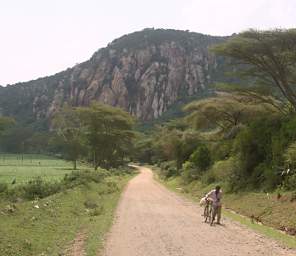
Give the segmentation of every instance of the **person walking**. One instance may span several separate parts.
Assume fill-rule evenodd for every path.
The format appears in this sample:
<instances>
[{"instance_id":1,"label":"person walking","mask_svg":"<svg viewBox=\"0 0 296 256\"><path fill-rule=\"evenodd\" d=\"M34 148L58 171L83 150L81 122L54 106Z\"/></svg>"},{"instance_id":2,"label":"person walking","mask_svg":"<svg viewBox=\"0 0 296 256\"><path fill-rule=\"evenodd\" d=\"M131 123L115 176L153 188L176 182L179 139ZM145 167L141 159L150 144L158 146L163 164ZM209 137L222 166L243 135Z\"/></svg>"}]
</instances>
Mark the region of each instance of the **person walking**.
<instances>
[{"instance_id":1,"label":"person walking","mask_svg":"<svg viewBox=\"0 0 296 256\"><path fill-rule=\"evenodd\" d=\"M217 220L216 224L221 224L221 217L222 201L221 203L222 195L222 191L220 186L216 186L215 189L210 191L206 196L206 200L210 200L213 202L212 204L213 209L211 223L212 226L214 222L217 215Z\"/></svg>"}]
</instances>

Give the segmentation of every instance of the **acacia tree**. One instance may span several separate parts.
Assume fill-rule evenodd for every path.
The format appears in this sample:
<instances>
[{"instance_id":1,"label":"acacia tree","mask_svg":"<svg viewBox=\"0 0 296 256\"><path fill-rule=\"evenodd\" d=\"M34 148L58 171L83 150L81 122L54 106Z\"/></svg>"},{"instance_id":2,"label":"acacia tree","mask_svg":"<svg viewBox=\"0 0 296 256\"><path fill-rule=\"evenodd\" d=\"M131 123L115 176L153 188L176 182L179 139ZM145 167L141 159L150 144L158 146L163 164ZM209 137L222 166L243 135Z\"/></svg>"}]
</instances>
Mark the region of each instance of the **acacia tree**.
<instances>
[{"instance_id":1,"label":"acacia tree","mask_svg":"<svg viewBox=\"0 0 296 256\"><path fill-rule=\"evenodd\" d=\"M132 140L134 137L134 133L132 130L134 122L133 118L126 112L118 108L96 103L92 103L89 107L81 107L77 109L81 121L85 127L85 132L87 143L91 148L93 155L94 168L96 169L100 166L104 168L116 167L122 163L125 156L126 156L131 152Z\"/></svg>"},{"instance_id":2,"label":"acacia tree","mask_svg":"<svg viewBox=\"0 0 296 256\"><path fill-rule=\"evenodd\" d=\"M68 106L64 106L54 117L52 123L53 129L55 130L58 137L54 141L54 143L61 146L63 152L66 159L73 162L73 169L76 170L77 168L77 161L84 151L85 147L83 141L84 127L83 127L80 119L76 110Z\"/></svg>"},{"instance_id":3,"label":"acacia tree","mask_svg":"<svg viewBox=\"0 0 296 256\"><path fill-rule=\"evenodd\" d=\"M221 93L216 96L218 97L213 97L206 99L195 101L185 106L184 110L190 114L185 117L186 121L193 126L198 129L219 128L223 131L226 131L240 124L244 124L251 120L255 118L263 115L267 113L270 114L274 114L278 113L278 109L272 104L264 102L260 99L258 101L255 97L251 97L237 93Z\"/></svg>"},{"instance_id":4,"label":"acacia tree","mask_svg":"<svg viewBox=\"0 0 296 256\"><path fill-rule=\"evenodd\" d=\"M242 67L241 72L244 75L252 77L256 77L270 85L276 86L290 103L295 111L296 109L296 94L295 90L296 80L296 29L277 29L275 30L265 31L251 30L241 33L225 42L214 47L213 51L218 54L223 56L230 57L231 63L238 67Z\"/></svg>"}]
</instances>

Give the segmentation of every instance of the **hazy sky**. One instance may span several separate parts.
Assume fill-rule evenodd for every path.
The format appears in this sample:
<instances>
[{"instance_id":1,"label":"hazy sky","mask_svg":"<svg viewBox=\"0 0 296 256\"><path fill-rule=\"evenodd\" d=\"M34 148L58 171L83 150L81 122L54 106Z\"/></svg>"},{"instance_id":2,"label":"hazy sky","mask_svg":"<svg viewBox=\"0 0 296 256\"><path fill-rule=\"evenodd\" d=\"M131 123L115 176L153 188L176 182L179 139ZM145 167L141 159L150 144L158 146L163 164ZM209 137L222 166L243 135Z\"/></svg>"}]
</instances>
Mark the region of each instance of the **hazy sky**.
<instances>
[{"instance_id":1,"label":"hazy sky","mask_svg":"<svg viewBox=\"0 0 296 256\"><path fill-rule=\"evenodd\" d=\"M296 0L0 0L0 84L4 85L33 79L58 72L88 59L97 50L121 35L148 27L182 29L214 35L229 35L250 28L268 29L278 27L287 28L296 27Z\"/></svg>"}]
</instances>

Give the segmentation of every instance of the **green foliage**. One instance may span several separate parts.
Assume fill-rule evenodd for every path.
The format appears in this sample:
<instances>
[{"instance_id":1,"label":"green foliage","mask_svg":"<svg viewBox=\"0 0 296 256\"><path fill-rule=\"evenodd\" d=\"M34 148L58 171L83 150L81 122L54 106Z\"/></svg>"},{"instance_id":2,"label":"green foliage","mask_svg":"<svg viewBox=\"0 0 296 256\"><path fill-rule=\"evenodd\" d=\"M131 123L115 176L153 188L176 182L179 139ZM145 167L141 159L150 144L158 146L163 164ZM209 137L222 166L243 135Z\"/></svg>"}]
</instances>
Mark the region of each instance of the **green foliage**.
<instances>
[{"instance_id":1,"label":"green foliage","mask_svg":"<svg viewBox=\"0 0 296 256\"><path fill-rule=\"evenodd\" d=\"M272 168L272 172L278 171L269 164L273 161L272 150L272 137L274 133L279 130L280 124L279 120L265 118L254 122L247 128L238 135L235 142L235 151L238 152L238 156L240 163L241 168L238 174L237 172L237 180L242 187L251 186L258 188L264 180L267 180L264 174L268 168ZM278 173L272 176L276 181ZM270 180L269 183L273 183Z\"/></svg>"},{"instance_id":2,"label":"green foliage","mask_svg":"<svg viewBox=\"0 0 296 256\"><path fill-rule=\"evenodd\" d=\"M233 152L232 151L233 144L233 140L223 140L221 141L216 142L218 143L213 143L210 148L210 152L212 159L213 162L217 161L224 160L230 157Z\"/></svg>"},{"instance_id":3,"label":"green foliage","mask_svg":"<svg viewBox=\"0 0 296 256\"><path fill-rule=\"evenodd\" d=\"M194 180L198 179L200 176L200 172L192 162L188 161L186 161L182 166L182 170L181 174L182 178L185 183L189 183L193 181Z\"/></svg>"},{"instance_id":4,"label":"green foliage","mask_svg":"<svg viewBox=\"0 0 296 256\"><path fill-rule=\"evenodd\" d=\"M64 158L68 160L73 161L73 169L76 170L76 163L80 156L82 156L85 150L85 146L83 142L83 130L84 128L80 119L77 112L73 108L66 106L56 114L53 120L53 128L55 129L57 136L56 138L52 140L52 143L60 146L64 154Z\"/></svg>"},{"instance_id":5,"label":"green foliage","mask_svg":"<svg viewBox=\"0 0 296 256\"><path fill-rule=\"evenodd\" d=\"M7 256L20 255L24 256L41 255L63 255L68 247L72 242L83 227L83 231L89 235L85 241L84 246L87 255L95 255L102 249L103 243L103 239L110 228L114 218L114 211L118 203L122 190L132 175L124 175L116 176L111 174L99 183L89 183L88 186L77 186L71 189L68 189L61 193L57 193L45 198L32 201L18 199L12 202L1 195L0 202L0 209L6 213L1 215L0 228L0 255ZM89 209L84 206L87 201L98 207ZM112 187L117 187L112 193L107 183L113 183ZM11 214L5 210L8 206L12 209Z\"/></svg>"},{"instance_id":6,"label":"green foliage","mask_svg":"<svg viewBox=\"0 0 296 256\"><path fill-rule=\"evenodd\" d=\"M40 177L37 177L33 179L28 181L27 183L12 187L2 186L6 189L2 191L10 200L14 200L17 198L23 198L28 200L32 200L38 198L44 198L57 193L65 190L74 188L78 186L86 186L91 182L95 183L99 183L103 181L105 177L109 176L110 174L109 172L102 170L93 171L87 170L82 171L73 171L69 174L65 174L64 179L57 181L51 181L45 180Z\"/></svg>"},{"instance_id":7,"label":"green foliage","mask_svg":"<svg viewBox=\"0 0 296 256\"><path fill-rule=\"evenodd\" d=\"M278 109L272 104L275 101L270 98L270 103L266 100L264 103L261 96L259 99L255 97L256 94L251 97L248 95L243 95L236 93L218 93L216 97L212 97L198 101L194 101L184 107L184 111L189 113L184 119L192 126L197 129L212 129L219 128L224 131L227 131L240 124L245 124L252 120L268 114L270 115L278 113Z\"/></svg>"},{"instance_id":8,"label":"green foliage","mask_svg":"<svg viewBox=\"0 0 296 256\"><path fill-rule=\"evenodd\" d=\"M56 193L60 191L61 190L61 186L62 185L57 182L52 183L50 182L45 181L40 177L38 177L30 181L25 185L16 188L9 192L10 197L11 196L16 193L17 195L19 191L24 191L20 194L17 196L21 196L26 199L31 200L38 198L43 198Z\"/></svg>"},{"instance_id":9,"label":"green foliage","mask_svg":"<svg viewBox=\"0 0 296 256\"><path fill-rule=\"evenodd\" d=\"M199 145L197 149L191 154L189 160L202 172L206 171L209 167L211 163L211 159L210 152L206 145L202 145L204 144L200 145Z\"/></svg>"},{"instance_id":10,"label":"green foliage","mask_svg":"<svg viewBox=\"0 0 296 256\"><path fill-rule=\"evenodd\" d=\"M9 128L15 125L15 120L13 118L9 117L0 117L0 135L1 135Z\"/></svg>"},{"instance_id":11,"label":"green foliage","mask_svg":"<svg viewBox=\"0 0 296 256\"><path fill-rule=\"evenodd\" d=\"M216 53L226 57L230 57L234 64L241 68L241 74L254 78L259 78L261 82L276 87L295 109L296 107L295 81L296 59L296 29L274 29L276 30L262 31L250 30L239 34L226 42L217 46L213 49Z\"/></svg>"},{"instance_id":12,"label":"green foliage","mask_svg":"<svg viewBox=\"0 0 296 256\"><path fill-rule=\"evenodd\" d=\"M62 159L52 156L43 155L37 154L0 154L0 182L8 183L9 185L13 185L12 183L16 183L14 185L17 185L25 183L39 176L41 176L44 180L49 181L57 181L63 179L64 175L71 171L71 167L70 163ZM88 166L80 164L82 169L88 169Z\"/></svg>"},{"instance_id":13,"label":"green foliage","mask_svg":"<svg viewBox=\"0 0 296 256\"><path fill-rule=\"evenodd\" d=\"M136 138L134 146L134 150L133 159L142 163L147 163L151 164L154 153L153 148L153 140L151 137L143 135L143 136L140 135L136 137Z\"/></svg>"},{"instance_id":14,"label":"green foliage","mask_svg":"<svg viewBox=\"0 0 296 256\"><path fill-rule=\"evenodd\" d=\"M182 44L186 49L189 52L196 48L205 48L209 45L223 41L223 38L209 36L193 32L179 30L167 29L162 29L146 28L146 29L123 36L115 40L108 45L112 49L121 50L125 48L128 49L137 49L149 46L150 45L157 45L163 43L167 43L176 42Z\"/></svg>"},{"instance_id":15,"label":"green foliage","mask_svg":"<svg viewBox=\"0 0 296 256\"><path fill-rule=\"evenodd\" d=\"M6 183L1 182L0 185L0 193L6 192L8 189L8 184Z\"/></svg>"},{"instance_id":16,"label":"green foliage","mask_svg":"<svg viewBox=\"0 0 296 256\"><path fill-rule=\"evenodd\" d=\"M85 134L87 143L90 148L90 152L93 157L93 160L95 168L99 166L106 168L116 167L123 164L125 156L126 158L129 152L132 152L132 141L135 135L133 131L134 120L128 113L120 109L105 105L94 103L89 107L82 107L77 109L77 112L85 130Z\"/></svg>"},{"instance_id":17,"label":"green foliage","mask_svg":"<svg viewBox=\"0 0 296 256\"><path fill-rule=\"evenodd\" d=\"M288 190L294 190L295 192L296 188L296 174L291 174L293 175L290 175L286 177L285 178L283 182L283 187Z\"/></svg>"},{"instance_id":18,"label":"green foliage","mask_svg":"<svg viewBox=\"0 0 296 256\"><path fill-rule=\"evenodd\" d=\"M226 160L216 161L207 172L205 172L201 178L201 179L204 184L221 183L222 183L224 188L226 187L230 190L231 183L236 181L233 180L235 172L237 171L239 167L238 164L237 160L235 157L231 157Z\"/></svg>"},{"instance_id":19,"label":"green foliage","mask_svg":"<svg viewBox=\"0 0 296 256\"><path fill-rule=\"evenodd\" d=\"M285 161L286 166L290 168L292 171L296 171L296 142L294 142L290 144L286 151L284 155Z\"/></svg>"},{"instance_id":20,"label":"green foliage","mask_svg":"<svg viewBox=\"0 0 296 256\"><path fill-rule=\"evenodd\" d=\"M81 185L85 185L91 182L99 183L100 182L107 176L109 175L108 172L106 172L103 170L89 171L91 170L85 170L83 171L73 171L70 173L65 175L62 183L68 188L69 188Z\"/></svg>"},{"instance_id":21,"label":"green foliage","mask_svg":"<svg viewBox=\"0 0 296 256\"><path fill-rule=\"evenodd\" d=\"M159 167L160 167L160 175L161 177L166 179L177 175L179 174L175 161L165 161L167 162L162 162Z\"/></svg>"},{"instance_id":22,"label":"green foliage","mask_svg":"<svg viewBox=\"0 0 296 256\"><path fill-rule=\"evenodd\" d=\"M191 130L181 131L175 128L171 128L167 126L163 127L159 127L155 134L153 139L154 141L155 158L161 161L169 161L173 160L177 162L176 163L177 169L180 169L185 161L189 159L190 156L200 142L199 134Z\"/></svg>"}]
</instances>

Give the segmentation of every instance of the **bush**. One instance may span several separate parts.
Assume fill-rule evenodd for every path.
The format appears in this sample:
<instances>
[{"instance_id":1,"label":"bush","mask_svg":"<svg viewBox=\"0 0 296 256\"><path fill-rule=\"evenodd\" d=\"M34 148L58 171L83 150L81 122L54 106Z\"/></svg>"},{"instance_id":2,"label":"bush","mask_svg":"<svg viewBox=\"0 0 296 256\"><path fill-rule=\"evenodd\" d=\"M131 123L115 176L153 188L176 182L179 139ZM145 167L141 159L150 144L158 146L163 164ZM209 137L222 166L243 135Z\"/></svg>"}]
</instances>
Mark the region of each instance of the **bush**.
<instances>
[{"instance_id":1,"label":"bush","mask_svg":"<svg viewBox=\"0 0 296 256\"><path fill-rule=\"evenodd\" d=\"M283 184L283 188L287 190L296 190L296 174L292 174L294 175L287 176L284 180Z\"/></svg>"},{"instance_id":2,"label":"bush","mask_svg":"<svg viewBox=\"0 0 296 256\"><path fill-rule=\"evenodd\" d=\"M101 170L94 171L90 171L89 170L85 171L73 171L69 174L66 174L63 181L64 185L68 188L72 188L79 185L86 185L91 182L100 183L105 177L109 175L109 172Z\"/></svg>"},{"instance_id":3,"label":"bush","mask_svg":"<svg viewBox=\"0 0 296 256\"><path fill-rule=\"evenodd\" d=\"M233 177L234 173L236 172L238 168L237 161L234 157L232 157L228 159L223 161L218 161L206 172L204 174L201 179L203 183L208 184L217 183L215 182L223 183L225 184L230 182Z\"/></svg>"},{"instance_id":4,"label":"bush","mask_svg":"<svg viewBox=\"0 0 296 256\"><path fill-rule=\"evenodd\" d=\"M6 184L0 183L0 191L5 192L6 196L12 201L14 201L18 198L22 198L26 199L31 200L38 198L43 198L51 195L65 190L71 188L82 185L87 185L92 182L101 183L110 173L110 172L103 170L95 171L74 171L69 174L65 175L63 180L59 182L51 182L45 181L40 177L38 177L26 183L27 184L17 186L13 188L9 189ZM111 193L118 190L116 183L112 182L107 182L104 188L104 193Z\"/></svg>"},{"instance_id":5,"label":"bush","mask_svg":"<svg viewBox=\"0 0 296 256\"><path fill-rule=\"evenodd\" d=\"M38 177L35 179L30 181L25 185L22 188L24 192L23 195L24 198L31 200L37 198L43 198L61 191L61 189L62 187L60 183L56 182L54 183L46 182L39 177Z\"/></svg>"},{"instance_id":6,"label":"bush","mask_svg":"<svg viewBox=\"0 0 296 256\"><path fill-rule=\"evenodd\" d=\"M211 158L209 149L204 145L200 145L191 155L189 159L199 170L203 172L204 171L208 169L211 163Z\"/></svg>"},{"instance_id":7,"label":"bush","mask_svg":"<svg viewBox=\"0 0 296 256\"><path fill-rule=\"evenodd\" d=\"M7 191L8 189L8 185L5 183L0 183L0 193L3 193Z\"/></svg>"},{"instance_id":8,"label":"bush","mask_svg":"<svg viewBox=\"0 0 296 256\"><path fill-rule=\"evenodd\" d=\"M175 161L168 161L166 162L162 162L160 165L160 176L163 178L170 178L170 177L178 175L178 173L177 166Z\"/></svg>"},{"instance_id":9,"label":"bush","mask_svg":"<svg viewBox=\"0 0 296 256\"><path fill-rule=\"evenodd\" d=\"M269 167L270 163L274 165L279 165L274 160L274 155L273 149L274 141L274 135L277 134L281 126L281 122L276 119L265 118L263 119L257 120L251 123L249 127L241 131L236 138L234 146L234 151L236 152L239 159L240 168L236 171L236 179L232 182L236 187L247 188L247 187L254 188L259 188L263 183L270 188L276 186L278 181L274 171L271 171Z\"/></svg>"},{"instance_id":10,"label":"bush","mask_svg":"<svg viewBox=\"0 0 296 256\"><path fill-rule=\"evenodd\" d=\"M89 199L85 201L84 204L85 208L90 209L94 209L98 207L97 203L94 201L90 199Z\"/></svg>"},{"instance_id":11,"label":"bush","mask_svg":"<svg viewBox=\"0 0 296 256\"><path fill-rule=\"evenodd\" d=\"M200 170L196 167L194 163L189 161L186 161L182 166L182 170L181 174L182 178L185 183L189 183L193 181L194 180L198 179L200 176Z\"/></svg>"},{"instance_id":12,"label":"bush","mask_svg":"<svg viewBox=\"0 0 296 256\"><path fill-rule=\"evenodd\" d=\"M225 160L225 159L229 158L231 154L232 146L233 141L227 140L229 141L224 141L220 142L215 145L212 146L210 151L211 151L212 160L215 161Z\"/></svg>"}]
</instances>

